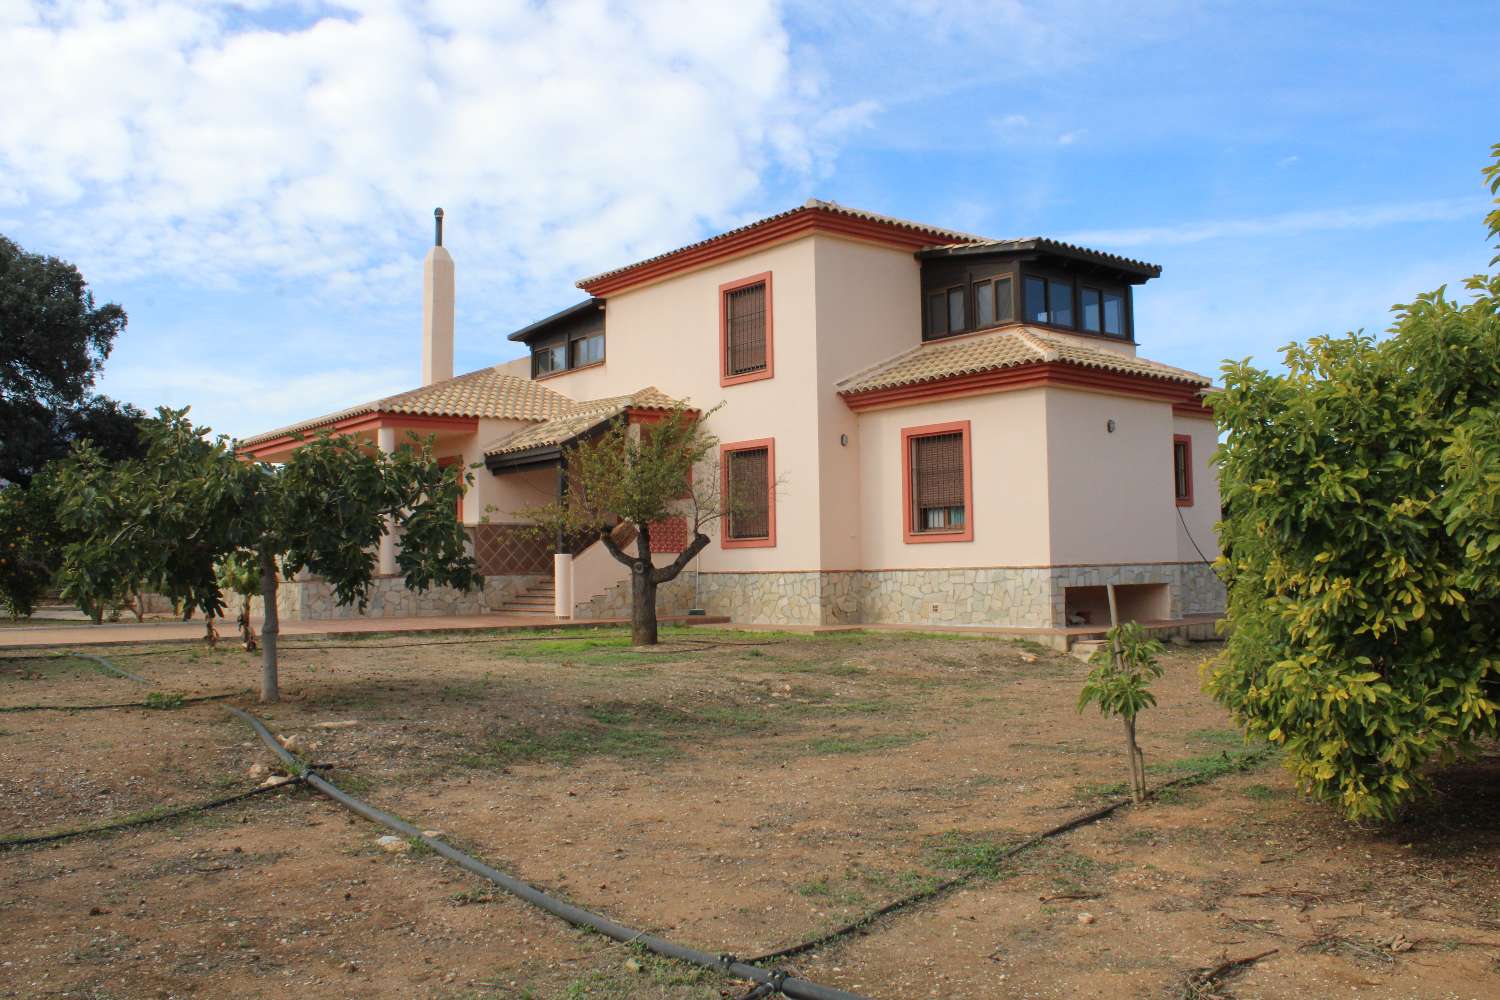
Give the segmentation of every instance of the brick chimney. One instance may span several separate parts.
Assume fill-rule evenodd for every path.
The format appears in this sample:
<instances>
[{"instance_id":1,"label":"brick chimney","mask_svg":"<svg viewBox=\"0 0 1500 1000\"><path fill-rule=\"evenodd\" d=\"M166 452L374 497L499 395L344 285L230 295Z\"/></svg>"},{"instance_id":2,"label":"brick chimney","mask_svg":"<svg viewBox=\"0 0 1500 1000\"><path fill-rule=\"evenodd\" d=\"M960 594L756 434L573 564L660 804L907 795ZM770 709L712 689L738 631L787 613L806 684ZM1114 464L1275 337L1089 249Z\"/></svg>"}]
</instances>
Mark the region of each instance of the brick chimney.
<instances>
[{"instance_id":1,"label":"brick chimney","mask_svg":"<svg viewBox=\"0 0 1500 1000\"><path fill-rule=\"evenodd\" d=\"M454 373L454 324L455 288L453 259L442 243L444 213L440 207L434 211L435 225L435 242L425 259L423 273L423 386L452 378Z\"/></svg>"}]
</instances>

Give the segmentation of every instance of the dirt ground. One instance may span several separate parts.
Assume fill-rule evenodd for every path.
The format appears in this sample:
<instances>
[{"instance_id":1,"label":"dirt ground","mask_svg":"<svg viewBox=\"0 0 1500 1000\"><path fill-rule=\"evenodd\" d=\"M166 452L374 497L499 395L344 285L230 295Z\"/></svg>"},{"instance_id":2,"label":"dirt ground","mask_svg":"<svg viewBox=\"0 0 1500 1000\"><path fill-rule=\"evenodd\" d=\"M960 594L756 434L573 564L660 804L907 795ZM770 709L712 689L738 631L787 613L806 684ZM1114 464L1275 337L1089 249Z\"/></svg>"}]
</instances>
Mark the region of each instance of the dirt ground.
<instances>
[{"instance_id":1,"label":"dirt ground","mask_svg":"<svg viewBox=\"0 0 1500 1000\"><path fill-rule=\"evenodd\" d=\"M227 693L303 749L333 782L504 869L614 919L713 952L750 957L802 941L955 874L971 873L968 883L786 964L808 978L875 998L1255 997L1493 998L1500 993L1500 751L1441 774L1438 797L1414 824L1357 830L1297 796L1285 772L1229 729L1225 715L1199 691L1198 665L1218 647L1173 648L1141 731L1152 782L1193 781L1005 861L1003 848L1120 795L1124 766L1118 725L1073 709L1087 665L1041 649L996 639L875 633L813 635L671 629L661 651L637 652L614 630L554 637L389 637L286 644L281 705L254 704L258 662L243 651L177 646L99 652L151 681L160 709L0 712L0 838L81 827L249 789L276 758L216 701L176 705L172 697ZM39 846L0 848L0 997L157 997L709 998L742 996L747 987L570 929L422 850L387 853L376 842L386 832L297 785L184 818ZM70 657L19 653L0 660L0 706L141 702L149 690ZM1270 952L1205 982L1205 970Z\"/></svg>"}]
</instances>

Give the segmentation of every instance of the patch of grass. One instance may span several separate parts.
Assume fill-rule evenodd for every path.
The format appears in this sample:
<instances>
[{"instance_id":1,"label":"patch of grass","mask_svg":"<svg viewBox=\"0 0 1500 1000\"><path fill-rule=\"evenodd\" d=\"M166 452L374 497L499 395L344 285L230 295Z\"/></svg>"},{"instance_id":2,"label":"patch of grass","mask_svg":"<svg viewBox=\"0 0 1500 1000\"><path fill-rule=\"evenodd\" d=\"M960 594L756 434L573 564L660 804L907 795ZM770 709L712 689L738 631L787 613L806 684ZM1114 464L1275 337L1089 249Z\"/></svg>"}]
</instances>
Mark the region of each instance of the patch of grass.
<instances>
[{"instance_id":1,"label":"patch of grass","mask_svg":"<svg viewBox=\"0 0 1500 1000\"><path fill-rule=\"evenodd\" d=\"M1280 794L1278 790L1268 785L1256 783L1246 786L1242 791L1248 797L1255 800L1264 801L1276 798Z\"/></svg>"},{"instance_id":2,"label":"patch of grass","mask_svg":"<svg viewBox=\"0 0 1500 1000\"><path fill-rule=\"evenodd\" d=\"M630 957L621 960L617 970L591 972L570 982L559 996L560 1000L629 1000L647 997L717 998L721 995L718 989L727 982L710 970L658 956L639 948L633 948Z\"/></svg>"},{"instance_id":3,"label":"patch of grass","mask_svg":"<svg viewBox=\"0 0 1500 1000\"><path fill-rule=\"evenodd\" d=\"M1023 651L1039 656L1049 656L1055 651L1034 640L1023 638L1008 639L1010 644Z\"/></svg>"},{"instance_id":4,"label":"patch of grass","mask_svg":"<svg viewBox=\"0 0 1500 1000\"><path fill-rule=\"evenodd\" d=\"M998 878L1010 863L1006 854L1012 843L989 836L958 831L949 831L925 839L922 850L924 862L934 869L969 874L988 879Z\"/></svg>"},{"instance_id":5,"label":"patch of grass","mask_svg":"<svg viewBox=\"0 0 1500 1000\"><path fill-rule=\"evenodd\" d=\"M172 692L151 691L146 695L143 704L145 708L156 710L170 710L183 707L185 700L183 694Z\"/></svg>"},{"instance_id":6,"label":"patch of grass","mask_svg":"<svg viewBox=\"0 0 1500 1000\"><path fill-rule=\"evenodd\" d=\"M416 836L406 838L409 846L408 856L415 858L420 858L433 856L437 853L420 837Z\"/></svg>"},{"instance_id":7,"label":"patch of grass","mask_svg":"<svg viewBox=\"0 0 1500 1000\"><path fill-rule=\"evenodd\" d=\"M494 888L487 883L472 886L468 889L451 894L449 898L451 902L458 906L471 905L484 905L493 902L496 897Z\"/></svg>"},{"instance_id":8,"label":"patch of grass","mask_svg":"<svg viewBox=\"0 0 1500 1000\"><path fill-rule=\"evenodd\" d=\"M1271 756L1270 749L1263 744L1259 746L1252 746L1238 752L1222 751L1216 754L1201 755L1147 764L1147 771L1151 773L1176 775L1179 779L1179 786L1198 784L1230 774L1249 770L1269 760Z\"/></svg>"},{"instance_id":9,"label":"patch of grass","mask_svg":"<svg viewBox=\"0 0 1500 1000\"><path fill-rule=\"evenodd\" d=\"M681 754L679 743L690 740L754 732L770 726L772 710L743 705L716 703L683 708L651 702L612 702L586 707L581 720L547 729L524 727L486 741L479 750L458 756L457 764L479 768L494 768L530 761L541 761L566 766L590 756L607 756L616 758L666 760Z\"/></svg>"},{"instance_id":10,"label":"patch of grass","mask_svg":"<svg viewBox=\"0 0 1500 1000\"><path fill-rule=\"evenodd\" d=\"M807 744L808 751L815 754L857 754L908 746L926 737L926 732L915 732L879 734L862 737L827 737L812 741Z\"/></svg>"},{"instance_id":11,"label":"patch of grass","mask_svg":"<svg viewBox=\"0 0 1500 1000\"><path fill-rule=\"evenodd\" d=\"M1075 786L1073 790L1073 800L1081 804L1091 804L1120 798L1129 794L1126 784L1122 782L1110 783L1085 783Z\"/></svg>"},{"instance_id":12,"label":"patch of grass","mask_svg":"<svg viewBox=\"0 0 1500 1000\"><path fill-rule=\"evenodd\" d=\"M871 868L857 867L852 869L853 875L872 888L896 896L904 896L929 891L941 882L942 878L931 873L911 869L892 872Z\"/></svg>"},{"instance_id":13,"label":"patch of grass","mask_svg":"<svg viewBox=\"0 0 1500 1000\"><path fill-rule=\"evenodd\" d=\"M1242 748L1247 746L1247 740L1243 733L1237 730L1213 729L1198 729L1187 734L1187 738L1195 741L1230 748Z\"/></svg>"}]
</instances>

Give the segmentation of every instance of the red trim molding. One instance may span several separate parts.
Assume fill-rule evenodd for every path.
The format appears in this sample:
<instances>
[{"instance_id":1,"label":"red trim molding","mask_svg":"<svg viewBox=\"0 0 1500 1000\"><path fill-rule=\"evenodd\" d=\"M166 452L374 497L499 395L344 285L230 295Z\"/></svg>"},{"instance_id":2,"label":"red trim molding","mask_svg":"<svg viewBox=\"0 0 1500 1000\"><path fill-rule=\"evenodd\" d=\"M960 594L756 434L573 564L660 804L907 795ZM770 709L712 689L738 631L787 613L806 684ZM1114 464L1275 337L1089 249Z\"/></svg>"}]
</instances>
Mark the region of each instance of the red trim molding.
<instances>
[{"instance_id":1,"label":"red trim molding","mask_svg":"<svg viewBox=\"0 0 1500 1000\"><path fill-rule=\"evenodd\" d=\"M721 495L726 501L729 496L729 468L728 457L732 452L765 448L767 452L768 508L768 534L765 538L731 539L728 534L728 519L726 515L720 535L721 549L775 547L777 534L776 507L775 438L766 438L722 444L720 449Z\"/></svg>"},{"instance_id":2,"label":"red trim molding","mask_svg":"<svg viewBox=\"0 0 1500 1000\"><path fill-rule=\"evenodd\" d=\"M1188 435L1173 435L1173 479L1174 495L1177 507L1191 507L1194 503L1193 462L1192 453L1192 438ZM1176 446L1179 442L1184 445L1185 476L1186 496L1176 497Z\"/></svg>"},{"instance_id":3,"label":"red trim molding","mask_svg":"<svg viewBox=\"0 0 1500 1000\"><path fill-rule=\"evenodd\" d=\"M859 411L1042 386L1074 388L1111 394L1149 398L1178 405L1198 401L1201 389L1197 386L1170 382L1149 377L1104 371L1060 362L1034 362L1007 368L964 375L910 385L875 390L844 396L844 400L851 410Z\"/></svg>"},{"instance_id":4,"label":"red trim molding","mask_svg":"<svg viewBox=\"0 0 1500 1000\"><path fill-rule=\"evenodd\" d=\"M973 476L970 421L964 420L901 429L901 446L903 541L908 544L955 542L973 542L974 533ZM928 531L916 531L913 527L913 492L911 460L911 443L912 439L956 432L961 433L964 465L964 479L965 523L960 530Z\"/></svg>"},{"instance_id":5,"label":"red trim molding","mask_svg":"<svg viewBox=\"0 0 1500 1000\"><path fill-rule=\"evenodd\" d=\"M252 446L242 446L239 453L254 457L300 444L324 431L337 435L350 434L390 427L399 430L430 432L441 430L472 434L478 432L478 417L416 415L376 411L352 415L332 422L293 433L284 434L272 439L258 442Z\"/></svg>"},{"instance_id":6,"label":"red trim molding","mask_svg":"<svg viewBox=\"0 0 1500 1000\"><path fill-rule=\"evenodd\" d=\"M964 242L951 235L903 227L889 223L851 217L820 207L800 209L780 218L645 262L579 284L580 288L597 297L604 297L722 260L743 255L775 243L786 242L817 231L912 251L937 244Z\"/></svg>"},{"instance_id":7,"label":"red trim molding","mask_svg":"<svg viewBox=\"0 0 1500 1000\"><path fill-rule=\"evenodd\" d=\"M774 341L772 272L768 271L719 285L720 357L720 385L724 387L772 378L774 374ZM762 283L765 285L765 369L738 375L729 375L729 359L727 303L729 293L747 287Z\"/></svg>"}]
</instances>

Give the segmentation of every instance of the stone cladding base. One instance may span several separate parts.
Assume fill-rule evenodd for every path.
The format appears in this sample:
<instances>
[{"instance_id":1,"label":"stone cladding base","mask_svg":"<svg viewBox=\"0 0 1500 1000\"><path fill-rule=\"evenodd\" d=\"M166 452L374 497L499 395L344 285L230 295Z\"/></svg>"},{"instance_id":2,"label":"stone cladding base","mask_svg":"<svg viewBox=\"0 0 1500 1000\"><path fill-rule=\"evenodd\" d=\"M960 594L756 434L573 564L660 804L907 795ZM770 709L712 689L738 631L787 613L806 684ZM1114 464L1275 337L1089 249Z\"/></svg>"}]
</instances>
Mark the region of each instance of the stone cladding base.
<instances>
[{"instance_id":1,"label":"stone cladding base","mask_svg":"<svg viewBox=\"0 0 1500 1000\"><path fill-rule=\"evenodd\" d=\"M1208 566L1199 562L1100 566L1022 567L824 572L699 573L697 578L698 602L710 615L722 615L747 624L844 625L865 624L911 624L1054 628L1065 626L1065 592L1068 587L1139 584L1166 584L1170 597L1170 618L1222 612L1225 606L1225 588ZM682 586L691 601L692 580Z\"/></svg>"},{"instance_id":2,"label":"stone cladding base","mask_svg":"<svg viewBox=\"0 0 1500 1000\"><path fill-rule=\"evenodd\" d=\"M277 603L279 617L286 621L376 618L455 616L494 613L508 600L527 587L547 582L550 577L537 575L485 576L485 588L467 594L448 588L434 588L422 593L407 590L402 577L379 577L374 582L369 602L362 614L356 606L341 606L336 603L331 586L323 580L309 577L280 582ZM239 597L230 594L224 617L233 619L239 612ZM252 615L259 615L261 598L252 598Z\"/></svg>"}]
</instances>

